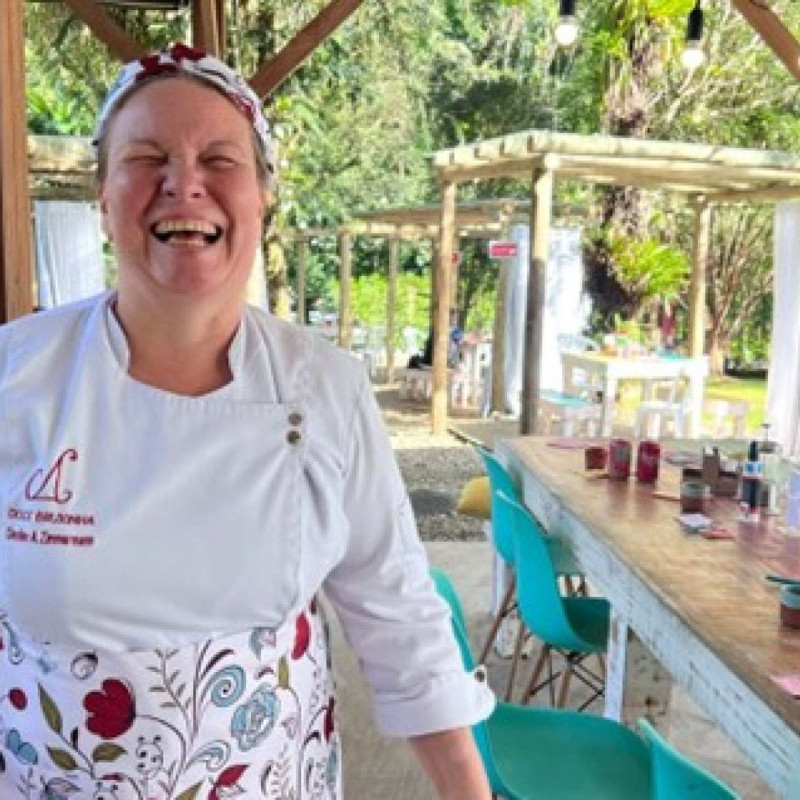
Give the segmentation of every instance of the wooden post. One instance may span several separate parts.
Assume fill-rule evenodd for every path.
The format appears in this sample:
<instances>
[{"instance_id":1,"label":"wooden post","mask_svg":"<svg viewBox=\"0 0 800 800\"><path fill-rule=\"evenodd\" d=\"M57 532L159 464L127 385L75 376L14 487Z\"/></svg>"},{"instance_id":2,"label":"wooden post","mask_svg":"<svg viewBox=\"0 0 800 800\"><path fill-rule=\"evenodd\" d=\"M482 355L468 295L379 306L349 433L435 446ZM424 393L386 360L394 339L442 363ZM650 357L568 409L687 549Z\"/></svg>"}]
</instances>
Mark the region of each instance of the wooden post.
<instances>
[{"instance_id":1,"label":"wooden post","mask_svg":"<svg viewBox=\"0 0 800 800\"><path fill-rule=\"evenodd\" d=\"M695 204L695 214L693 252L693 262L689 295L689 356L694 357L701 357L705 350L705 325L707 266L710 237L711 211L711 206L703 200Z\"/></svg>"},{"instance_id":2,"label":"wooden post","mask_svg":"<svg viewBox=\"0 0 800 800\"><path fill-rule=\"evenodd\" d=\"M450 297L450 304L451 308L457 308L458 304L458 288L460 268L460 264L456 262L455 257L454 256L451 268ZM457 236L454 241L454 251L460 253L462 246L462 240Z\"/></svg>"},{"instance_id":3,"label":"wooden post","mask_svg":"<svg viewBox=\"0 0 800 800\"><path fill-rule=\"evenodd\" d=\"M493 329L492 352L492 366L491 370L492 380L492 411L502 414L506 412L505 391L505 347L506 325L506 310L510 265L509 259L502 258L499 262L495 307L495 316Z\"/></svg>"},{"instance_id":4,"label":"wooden post","mask_svg":"<svg viewBox=\"0 0 800 800\"><path fill-rule=\"evenodd\" d=\"M429 332L433 331L435 324L435 299L437 295L439 265L440 255L440 240L432 240L432 256L430 278L430 292L429 315Z\"/></svg>"},{"instance_id":5,"label":"wooden post","mask_svg":"<svg viewBox=\"0 0 800 800\"><path fill-rule=\"evenodd\" d=\"M192 0L192 31L193 45L218 58L224 58L224 47L220 37L221 28L219 14L222 9L216 0Z\"/></svg>"},{"instance_id":6,"label":"wooden post","mask_svg":"<svg viewBox=\"0 0 800 800\"><path fill-rule=\"evenodd\" d=\"M351 238L350 231L341 231L339 240L340 252L340 267L339 338L340 346L349 350L351 346L351 336L352 332L350 300L351 265Z\"/></svg>"},{"instance_id":7,"label":"wooden post","mask_svg":"<svg viewBox=\"0 0 800 800\"><path fill-rule=\"evenodd\" d=\"M457 184L453 182L446 182L443 188L440 231L439 257L436 265L436 293L433 299L434 315L434 329L432 379L432 429L434 435L445 434L447 425L448 399L448 375L447 364L449 333L450 327L449 321L452 257L454 246L456 192Z\"/></svg>"},{"instance_id":8,"label":"wooden post","mask_svg":"<svg viewBox=\"0 0 800 800\"><path fill-rule=\"evenodd\" d=\"M309 250L309 245L308 240L304 238L300 238L298 242L297 252L296 295L297 304L296 319L298 324L302 325L306 325L306 278Z\"/></svg>"},{"instance_id":9,"label":"wooden post","mask_svg":"<svg viewBox=\"0 0 800 800\"><path fill-rule=\"evenodd\" d=\"M523 366L523 386L521 402L520 433L524 435L535 433L539 402L542 335L545 295L545 275L548 256L553 186L553 171L543 168L535 168L533 175L530 233L531 237Z\"/></svg>"},{"instance_id":10,"label":"wooden post","mask_svg":"<svg viewBox=\"0 0 800 800\"><path fill-rule=\"evenodd\" d=\"M0 235L2 242L0 253L0 322L6 322L31 312L33 308L31 226L28 172L24 54L24 0L1 0L0 5L0 53L3 63L0 73Z\"/></svg>"},{"instance_id":11,"label":"wooden post","mask_svg":"<svg viewBox=\"0 0 800 800\"><path fill-rule=\"evenodd\" d=\"M386 355L386 370L385 383L393 383L394 371L396 328L397 287L398 277L400 240L393 236L389 241L389 266L387 292Z\"/></svg>"}]
</instances>

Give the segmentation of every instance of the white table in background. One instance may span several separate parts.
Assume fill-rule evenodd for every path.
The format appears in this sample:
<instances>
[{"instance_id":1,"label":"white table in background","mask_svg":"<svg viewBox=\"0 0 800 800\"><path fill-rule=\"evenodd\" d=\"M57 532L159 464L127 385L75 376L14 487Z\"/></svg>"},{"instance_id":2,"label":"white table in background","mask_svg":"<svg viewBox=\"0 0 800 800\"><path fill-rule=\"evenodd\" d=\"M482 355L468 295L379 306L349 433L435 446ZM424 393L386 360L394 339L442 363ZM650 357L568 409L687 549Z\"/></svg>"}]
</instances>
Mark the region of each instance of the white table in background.
<instances>
[{"instance_id":1,"label":"white table in background","mask_svg":"<svg viewBox=\"0 0 800 800\"><path fill-rule=\"evenodd\" d=\"M706 357L692 358L653 356L633 357L629 358L603 355L595 352L577 352L561 351L564 392L575 395L577 387L575 379L576 371L585 372L588 381L603 392L601 426L601 436L611 437L615 399L619 380L641 381L643 385L643 395L647 395L649 386L656 381L685 377L688 382L688 402L691 408L689 435L693 437L699 434L705 379L708 374L708 361Z\"/></svg>"}]
</instances>

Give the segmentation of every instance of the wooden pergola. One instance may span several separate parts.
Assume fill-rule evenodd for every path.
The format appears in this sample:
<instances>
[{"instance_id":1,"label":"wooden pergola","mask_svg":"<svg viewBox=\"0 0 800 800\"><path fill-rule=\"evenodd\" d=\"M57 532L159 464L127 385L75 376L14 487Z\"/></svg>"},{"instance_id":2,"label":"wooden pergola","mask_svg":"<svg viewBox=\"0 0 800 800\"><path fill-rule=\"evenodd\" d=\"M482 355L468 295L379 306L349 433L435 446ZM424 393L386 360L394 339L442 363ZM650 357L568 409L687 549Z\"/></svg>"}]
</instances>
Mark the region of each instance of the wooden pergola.
<instances>
[{"instance_id":1,"label":"wooden pergola","mask_svg":"<svg viewBox=\"0 0 800 800\"><path fill-rule=\"evenodd\" d=\"M24 37L24 0L0 0L0 323L31 312L33 305L33 277L30 226L30 198L25 88ZM108 49L113 56L124 62L138 58L145 54L146 48L136 41L110 17L103 6L112 5L143 9L190 8L192 23L192 43L210 53L224 59L226 52L226 0L72 0L62 0ZM259 67L249 80L258 96L265 97L277 89L323 41L327 39L360 5L363 0L331 0L328 4L277 53Z\"/></svg>"},{"instance_id":2,"label":"wooden pergola","mask_svg":"<svg viewBox=\"0 0 800 800\"><path fill-rule=\"evenodd\" d=\"M520 428L522 433L533 432L538 405L545 275L554 186L557 180L580 181L603 185L619 185L681 193L695 209L695 228L690 295L689 351L693 357L703 354L706 272L711 214L714 204L740 202L767 202L800 196L800 156L789 153L603 136L587 136L532 130L436 152L433 165L443 187L440 254L436 284L438 295L434 334L432 419L434 433L444 432L447 422L447 400L446 367L451 264L456 225L456 189L461 182L523 176L531 179L530 230L531 240L525 341L524 374Z\"/></svg>"},{"instance_id":3,"label":"wooden pergola","mask_svg":"<svg viewBox=\"0 0 800 800\"><path fill-rule=\"evenodd\" d=\"M0 323L30 312L32 308L32 260L29 221L30 194L26 158L26 122L24 40L24 9L26 0L1 0L0 5ZM126 61L142 56L145 48L136 41L109 16L104 7L111 5L139 9L191 8L192 43L215 55L225 58L226 29L225 0L50 0L64 3L118 59ZM249 81L262 97L271 93L330 35L358 8L363 0L331 0L320 13L292 38L283 49L259 67ZM795 77L800 80L800 44L765 0L729 0Z\"/></svg>"},{"instance_id":4,"label":"wooden pergola","mask_svg":"<svg viewBox=\"0 0 800 800\"><path fill-rule=\"evenodd\" d=\"M297 247L297 264L296 287L298 320L305 320L306 303L305 282L310 240L334 236L338 240L340 260L339 344L347 349L351 344L352 318L350 304L352 244L355 237L386 238L389 243L389 254L386 311L387 382L392 382L395 365L396 301L401 242L431 241L435 265L441 234L440 222L441 208L437 205L385 209L362 212L337 228L315 228L295 229L280 237L288 243L294 242ZM454 234L458 239L489 239L501 237L511 224L527 221L530 211L528 202L509 199L492 199L460 203L455 210L455 223ZM431 295L435 314L439 295L436 289L436 269L432 269ZM457 266L453 265L450 275L452 284L450 296L454 296L457 283Z\"/></svg>"}]
</instances>

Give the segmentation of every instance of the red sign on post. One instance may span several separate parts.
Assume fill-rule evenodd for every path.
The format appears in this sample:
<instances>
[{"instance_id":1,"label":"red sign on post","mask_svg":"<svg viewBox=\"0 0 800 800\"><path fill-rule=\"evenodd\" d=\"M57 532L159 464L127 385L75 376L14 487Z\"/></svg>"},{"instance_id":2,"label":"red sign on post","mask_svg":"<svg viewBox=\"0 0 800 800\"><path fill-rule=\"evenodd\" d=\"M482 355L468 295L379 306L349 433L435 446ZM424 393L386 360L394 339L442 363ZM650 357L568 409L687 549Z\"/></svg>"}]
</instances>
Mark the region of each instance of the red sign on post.
<instances>
[{"instance_id":1,"label":"red sign on post","mask_svg":"<svg viewBox=\"0 0 800 800\"><path fill-rule=\"evenodd\" d=\"M488 252L490 258L494 259L513 258L517 256L518 252L518 244L513 241L489 241Z\"/></svg>"},{"instance_id":2,"label":"red sign on post","mask_svg":"<svg viewBox=\"0 0 800 800\"><path fill-rule=\"evenodd\" d=\"M452 256L452 265L457 268L461 262L461 251L453 251Z\"/></svg>"}]
</instances>

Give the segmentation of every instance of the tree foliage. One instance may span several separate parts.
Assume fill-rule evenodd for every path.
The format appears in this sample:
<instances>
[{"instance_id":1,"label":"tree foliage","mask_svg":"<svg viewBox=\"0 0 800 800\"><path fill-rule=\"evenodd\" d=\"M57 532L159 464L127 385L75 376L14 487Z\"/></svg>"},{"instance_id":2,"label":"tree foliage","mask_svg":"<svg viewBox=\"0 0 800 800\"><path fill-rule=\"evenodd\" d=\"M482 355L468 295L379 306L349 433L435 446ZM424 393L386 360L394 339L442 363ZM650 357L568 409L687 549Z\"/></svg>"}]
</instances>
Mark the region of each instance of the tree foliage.
<instances>
[{"instance_id":1,"label":"tree foliage","mask_svg":"<svg viewBox=\"0 0 800 800\"><path fill-rule=\"evenodd\" d=\"M748 147L794 150L800 137L800 87L727 0L704 1L706 65L690 74L679 64L687 14L694 0L611 0L579 4L581 35L571 51L559 51L552 35L558 4L545 0L369 0L266 103L280 143L281 179L278 233L296 227L334 227L363 210L435 202L440 194L430 168L430 154L437 149L535 127L586 134L605 133ZM627 189L610 191L559 184L557 201L582 204L589 210L584 221L589 284L597 291L597 307L634 314L659 297L685 296L685 266L690 253L692 214L666 195ZM26 3L29 128L39 133L90 134L101 99L118 66L61 3ZM712 254L714 280L709 295L711 341L725 348L737 337L754 335L747 325L770 292L767 233L754 237L768 222L769 212L734 207L715 214ZM329 0L230 0L228 10L229 61L247 74L280 48ZM497 275L477 244L465 245L458 310L462 322L485 324ZM115 9L110 12L143 43L157 47L189 36L188 12L145 12ZM339 268L335 238L322 237L312 246L308 281L310 300L331 303L331 279ZM354 255L354 275L367 276L385 271L387 245L379 240L358 240ZM528 198L527 181L503 180L460 187L460 198L511 196ZM431 255L429 245L403 248L402 270L426 280ZM800 8L789 0L777 0L771 5L796 35L800 30ZM286 249L291 274L296 256Z\"/></svg>"}]
</instances>

